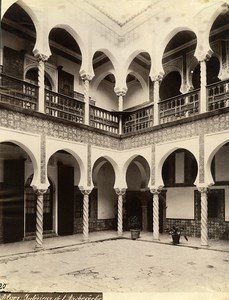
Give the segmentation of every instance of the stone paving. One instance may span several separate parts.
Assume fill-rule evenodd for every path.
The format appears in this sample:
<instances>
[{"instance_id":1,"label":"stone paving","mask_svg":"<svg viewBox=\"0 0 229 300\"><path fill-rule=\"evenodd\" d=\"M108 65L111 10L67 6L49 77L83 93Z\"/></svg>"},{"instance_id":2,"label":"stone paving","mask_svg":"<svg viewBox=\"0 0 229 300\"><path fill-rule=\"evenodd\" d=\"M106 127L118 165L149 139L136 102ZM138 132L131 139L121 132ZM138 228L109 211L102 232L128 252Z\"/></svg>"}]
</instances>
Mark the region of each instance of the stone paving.
<instances>
[{"instance_id":1,"label":"stone paving","mask_svg":"<svg viewBox=\"0 0 229 300\"><path fill-rule=\"evenodd\" d=\"M0 256L0 273L1 281L7 284L5 291L18 292L22 291L33 292L94 292L98 291L106 293L182 293L229 293L229 251L215 251L193 247L182 247L169 244L148 242L141 240L133 241L129 239L118 239L74 245L69 247L52 249L39 252L31 252L23 254L4 256Z\"/></svg>"}]
</instances>

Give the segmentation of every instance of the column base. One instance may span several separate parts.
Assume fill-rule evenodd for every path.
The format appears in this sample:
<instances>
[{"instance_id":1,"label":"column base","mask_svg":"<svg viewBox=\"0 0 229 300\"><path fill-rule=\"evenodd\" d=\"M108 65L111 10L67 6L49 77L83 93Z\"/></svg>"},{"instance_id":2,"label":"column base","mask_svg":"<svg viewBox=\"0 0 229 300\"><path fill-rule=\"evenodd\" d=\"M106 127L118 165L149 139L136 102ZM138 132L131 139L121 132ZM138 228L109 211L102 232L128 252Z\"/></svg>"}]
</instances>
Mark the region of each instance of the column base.
<instances>
[{"instance_id":1,"label":"column base","mask_svg":"<svg viewBox=\"0 0 229 300\"><path fill-rule=\"evenodd\" d=\"M90 242L89 237L83 237L82 241L85 242L89 242L89 240Z\"/></svg>"},{"instance_id":2,"label":"column base","mask_svg":"<svg viewBox=\"0 0 229 300\"><path fill-rule=\"evenodd\" d=\"M34 251L35 250L36 251L40 251L44 250L43 246L41 245L35 245Z\"/></svg>"},{"instance_id":3,"label":"column base","mask_svg":"<svg viewBox=\"0 0 229 300\"><path fill-rule=\"evenodd\" d=\"M120 237L124 236L123 235L123 232L117 232L117 236Z\"/></svg>"},{"instance_id":4,"label":"column base","mask_svg":"<svg viewBox=\"0 0 229 300\"><path fill-rule=\"evenodd\" d=\"M209 247L209 245L205 243L201 243L201 247L205 247L205 248Z\"/></svg>"}]
</instances>

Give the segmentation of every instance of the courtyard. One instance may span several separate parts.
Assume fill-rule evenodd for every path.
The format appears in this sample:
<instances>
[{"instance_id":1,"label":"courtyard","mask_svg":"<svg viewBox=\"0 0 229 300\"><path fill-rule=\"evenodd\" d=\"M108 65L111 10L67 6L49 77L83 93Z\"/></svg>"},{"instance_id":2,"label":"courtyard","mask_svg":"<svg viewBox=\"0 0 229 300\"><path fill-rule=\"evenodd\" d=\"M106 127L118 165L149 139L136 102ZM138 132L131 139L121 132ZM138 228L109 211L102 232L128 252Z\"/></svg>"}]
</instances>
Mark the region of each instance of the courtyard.
<instances>
[{"instance_id":1,"label":"courtyard","mask_svg":"<svg viewBox=\"0 0 229 300\"><path fill-rule=\"evenodd\" d=\"M6 285L5 291L16 292L88 292L119 293L121 295L128 293L161 293L229 293L228 275L229 267L229 251L202 249L198 247L175 246L171 244L155 243L144 240L117 239L78 244L67 247L59 247L38 252L31 252L15 255L1 256L0 261L1 279Z\"/></svg>"}]
</instances>

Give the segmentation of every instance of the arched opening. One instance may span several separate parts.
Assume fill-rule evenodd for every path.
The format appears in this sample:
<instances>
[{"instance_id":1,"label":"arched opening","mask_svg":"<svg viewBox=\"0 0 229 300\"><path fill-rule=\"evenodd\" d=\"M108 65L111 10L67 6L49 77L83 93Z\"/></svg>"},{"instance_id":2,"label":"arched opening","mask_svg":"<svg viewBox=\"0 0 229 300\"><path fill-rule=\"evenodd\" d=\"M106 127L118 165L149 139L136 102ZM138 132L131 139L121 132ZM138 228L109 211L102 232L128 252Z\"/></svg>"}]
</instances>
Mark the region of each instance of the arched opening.
<instances>
[{"instance_id":1,"label":"arched opening","mask_svg":"<svg viewBox=\"0 0 229 300\"><path fill-rule=\"evenodd\" d=\"M229 221L229 197L228 199L229 191L229 142L226 142L215 154L212 160L211 165L211 171L215 184L210 188L207 196L208 204L208 216L209 224L208 222L209 234L209 238L213 238L228 239L229 235L229 229L227 226L227 221ZM198 199L198 216L200 219L200 196ZM217 226L217 230L215 230L215 226Z\"/></svg>"},{"instance_id":2,"label":"arched opening","mask_svg":"<svg viewBox=\"0 0 229 300\"><path fill-rule=\"evenodd\" d=\"M24 222L25 218L24 203L24 188L26 175L30 172L33 172L33 167L32 162L30 158L26 152L20 147L13 143L9 142L0 143L0 203L1 219L2 225L0 229L1 242L6 243L19 241L23 239L25 234Z\"/></svg>"},{"instance_id":3,"label":"arched opening","mask_svg":"<svg viewBox=\"0 0 229 300\"><path fill-rule=\"evenodd\" d=\"M22 81L24 78L24 70L29 63L29 58L35 63L37 63L32 52L36 41L36 30L31 18L18 4L14 3L6 12L3 17L1 24L1 47L3 50L3 72L1 80L1 86L3 86L6 93L15 95L15 93L19 92L23 100L23 94L25 94L28 101L17 101L17 104L8 97L6 97L6 102L14 105L21 106L25 108L35 109L37 87L30 85L25 85Z\"/></svg>"},{"instance_id":4,"label":"arched opening","mask_svg":"<svg viewBox=\"0 0 229 300\"><path fill-rule=\"evenodd\" d=\"M166 75L164 79L162 81L160 85L159 94L161 100L163 100L174 97L181 94L180 90L181 84L181 77L179 72L175 71L173 71Z\"/></svg>"},{"instance_id":5,"label":"arched opening","mask_svg":"<svg viewBox=\"0 0 229 300\"><path fill-rule=\"evenodd\" d=\"M126 176L127 187L126 194L125 211L126 213L124 217L124 230L128 230L132 229L132 226L136 226L144 231L152 230L152 207L150 204L152 197L148 189L148 184L150 176L150 169L148 163L144 157L140 156L136 156L130 163L127 169ZM151 208L151 219L149 219L149 212ZM131 224L133 220L136 224Z\"/></svg>"},{"instance_id":6,"label":"arched opening","mask_svg":"<svg viewBox=\"0 0 229 300\"><path fill-rule=\"evenodd\" d=\"M184 93L188 92L191 86L190 79L188 75L190 67L194 54L196 47L197 40L194 32L187 30L183 30L174 35L168 43L165 49L162 62L165 73L169 75L169 77L163 84L160 90L161 96L162 96L161 100L171 97L173 97L180 94L180 92ZM176 71L174 70L174 66L176 66Z\"/></svg>"},{"instance_id":7,"label":"arched opening","mask_svg":"<svg viewBox=\"0 0 229 300\"><path fill-rule=\"evenodd\" d=\"M191 229L190 220L195 219L194 202L194 194L195 188L194 184L198 171L198 167L197 162L193 154L189 151L185 149L177 149L168 156L163 165L162 170L162 176L164 184L164 188L166 191L166 222L168 227L170 228L182 219L182 223L187 231Z\"/></svg>"},{"instance_id":8,"label":"arched opening","mask_svg":"<svg viewBox=\"0 0 229 300\"><path fill-rule=\"evenodd\" d=\"M207 74L207 85L209 85L218 82L219 80L218 75L219 77L220 63L217 57L213 56L206 62ZM194 89L199 89L200 87L200 64L198 63L194 69L195 70L191 71L192 75L192 84Z\"/></svg>"},{"instance_id":9,"label":"arched opening","mask_svg":"<svg viewBox=\"0 0 229 300\"><path fill-rule=\"evenodd\" d=\"M78 44L72 35L66 30L62 28L53 28L50 32L49 37L49 41L50 47L52 54L49 59L49 62L57 67L58 73L58 87L57 89L58 93L72 97L74 97L74 91L79 91L81 84L81 80L78 76L82 60L81 51Z\"/></svg>"},{"instance_id":10,"label":"arched opening","mask_svg":"<svg viewBox=\"0 0 229 300\"><path fill-rule=\"evenodd\" d=\"M113 65L109 58L105 53L101 51L96 51L93 57L93 67L95 75L94 84L92 83L93 90L92 91L92 100L93 100L92 104L101 108L105 109L109 111L118 109L118 104L117 97L114 90L116 79L115 80ZM99 79L99 82L96 81Z\"/></svg>"},{"instance_id":11,"label":"arched opening","mask_svg":"<svg viewBox=\"0 0 229 300\"><path fill-rule=\"evenodd\" d=\"M136 106L141 105L149 101L150 99L153 100L153 89L152 91L153 86L151 80L149 80L149 75L151 64L151 60L149 54L146 52L141 52L134 58L129 67L128 72L129 72L126 79L126 82L128 90L125 96L124 101L124 109L132 108Z\"/></svg>"},{"instance_id":12,"label":"arched opening","mask_svg":"<svg viewBox=\"0 0 229 300\"><path fill-rule=\"evenodd\" d=\"M53 199L53 214L54 218L53 227L56 233L61 236L70 235L76 233L82 232L82 202L83 196L78 187L79 182L81 174L79 165L75 158L69 153L63 150L59 150L53 154L50 158L48 162L48 177L52 179L53 185L56 186L56 192Z\"/></svg>"},{"instance_id":13,"label":"arched opening","mask_svg":"<svg viewBox=\"0 0 229 300\"><path fill-rule=\"evenodd\" d=\"M26 73L25 76L25 80L30 82L30 83L38 85L38 69L36 68L31 68L33 69L29 69ZM45 82L44 80L45 88L51 90L52 90L52 86L50 81L46 73L45 75Z\"/></svg>"},{"instance_id":14,"label":"arched opening","mask_svg":"<svg viewBox=\"0 0 229 300\"><path fill-rule=\"evenodd\" d=\"M36 205L37 201L36 202L37 197L36 193L32 187L31 188L31 183L33 178L33 174L31 175L30 175L25 184L25 237L30 237L35 235L36 229L36 217L37 209ZM44 236L51 235L54 231L53 225L54 214L53 216L54 208L54 204L53 200L55 196L54 193L54 188L51 180L49 178L49 186L46 193L43 196L43 232Z\"/></svg>"},{"instance_id":15,"label":"arched opening","mask_svg":"<svg viewBox=\"0 0 229 300\"><path fill-rule=\"evenodd\" d=\"M90 227L90 230L116 230L117 224L117 196L114 189L115 178L115 174L114 169L112 165L108 160L101 156L95 163L93 167L92 177L94 185L93 193L90 199L90 216L92 220L95 219L97 226L96 228Z\"/></svg>"}]
</instances>

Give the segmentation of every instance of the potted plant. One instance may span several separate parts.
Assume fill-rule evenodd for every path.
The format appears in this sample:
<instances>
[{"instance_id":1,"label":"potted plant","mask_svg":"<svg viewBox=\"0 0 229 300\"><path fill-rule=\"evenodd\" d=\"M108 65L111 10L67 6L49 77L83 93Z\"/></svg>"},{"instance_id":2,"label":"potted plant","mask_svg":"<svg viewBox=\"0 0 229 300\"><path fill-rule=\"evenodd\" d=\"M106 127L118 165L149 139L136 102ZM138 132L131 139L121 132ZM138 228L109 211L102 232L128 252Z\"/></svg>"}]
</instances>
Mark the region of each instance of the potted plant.
<instances>
[{"instance_id":1,"label":"potted plant","mask_svg":"<svg viewBox=\"0 0 229 300\"><path fill-rule=\"evenodd\" d=\"M131 238L134 240L135 240L140 237L140 233L141 229L140 228L140 224L139 220L137 216L131 216L129 219L129 226L131 234Z\"/></svg>"},{"instance_id":2,"label":"potted plant","mask_svg":"<svg viewBox=\"0 0 229 300\"><path fill-rule=\"evenodd\" d=\"M179 244L181 235L183 235L186 240L188 241L188 240L187 236L183 234L183 232L184 228L182 227L179 228L178 226L173 226L171 229L167 230L172 237L173 244L175 245Z\"/></svg>"}]
</instances>

